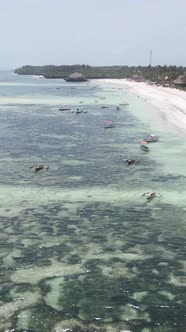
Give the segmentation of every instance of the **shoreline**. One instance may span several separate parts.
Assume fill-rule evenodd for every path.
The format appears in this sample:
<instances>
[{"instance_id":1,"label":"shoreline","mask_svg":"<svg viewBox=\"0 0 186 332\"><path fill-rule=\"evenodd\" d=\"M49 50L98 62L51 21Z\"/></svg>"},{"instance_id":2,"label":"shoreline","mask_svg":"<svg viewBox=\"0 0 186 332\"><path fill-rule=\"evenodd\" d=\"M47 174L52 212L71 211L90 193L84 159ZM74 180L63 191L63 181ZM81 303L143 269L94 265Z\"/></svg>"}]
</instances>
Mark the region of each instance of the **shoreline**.
<instances>
[{"instance_id":1,"label":"shoreline","mask_svg":"<svg viewBox=\"0 0 186 332\"><path fill-rule=\"evenodd\" d=\"M115 85L121 87L125 89L131 94L144 98L146 102L150 103L150 104L159 109L160 112L164 114L167 120L172 124L186 132L186 91L183 91L172 88L166 87L161 86L151 85L145 82L140 82L132 81L125 79L103 79L98 81L100 82Z\"/></svg>"}]
</instances>

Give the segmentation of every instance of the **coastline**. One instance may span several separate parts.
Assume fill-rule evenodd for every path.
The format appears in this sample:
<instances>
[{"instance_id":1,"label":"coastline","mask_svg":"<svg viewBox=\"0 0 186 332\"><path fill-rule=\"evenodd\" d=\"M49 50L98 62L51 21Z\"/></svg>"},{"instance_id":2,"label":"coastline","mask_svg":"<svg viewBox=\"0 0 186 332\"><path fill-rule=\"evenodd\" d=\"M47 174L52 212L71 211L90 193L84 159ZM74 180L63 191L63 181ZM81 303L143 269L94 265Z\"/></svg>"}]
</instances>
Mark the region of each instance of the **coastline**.
<instances>
[{"instance_id":1,"label":"coastline","mask_svg":"<svg viewBox=\"0 0 186 332\"><path fill-rule=\"evenodd\" d=\"M151 85L145 82L140 82L132 81L125 79L104 79L98 81L100 82L115 85L121 87L125 89L131 94L144 98L144 100L152 105L157 108L160 112L164 114L165 118L172 124L186 132L186 91L183 91L172 88L166 87L161 86Z\"/></svg>"}]
</instances>

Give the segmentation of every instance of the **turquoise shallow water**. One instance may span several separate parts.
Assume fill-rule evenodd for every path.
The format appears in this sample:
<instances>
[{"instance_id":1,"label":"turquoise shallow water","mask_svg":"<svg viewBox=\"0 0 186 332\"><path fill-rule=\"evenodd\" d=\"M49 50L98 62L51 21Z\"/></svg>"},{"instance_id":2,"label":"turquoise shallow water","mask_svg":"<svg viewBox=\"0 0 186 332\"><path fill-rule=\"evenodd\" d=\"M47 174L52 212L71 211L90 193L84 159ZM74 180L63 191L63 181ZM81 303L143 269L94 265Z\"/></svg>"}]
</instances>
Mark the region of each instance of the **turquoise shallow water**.
<instances>
[{"instance_id":1,"label":"turquoise shallow water","mask_svg":"<svg viewBox=\"0 0 186 332\"><path fill-rule=\"evenodd\" d=\"M116 86L95 81L78 84L70 84L60 80L46 80L41 78L17 76L11 73L0 72L0 226L0 330L5 331L76 331L120 331L145 332L152 331L165 332L184 331L185 311L186 264L185 259L185 193L186 178L185 163L186 159L185 136L165 120L159 112L139 98L128 95L125 90ZM149 144L150 152L146 154L139 149L139 142L148 133L154 133L160 136L160 142ZM148 191L156 191L163 196L148 203L142 194ZM39 162L43 162L50 166L48 171L35 172L29 167ZM138 158L139 164L126 166L125 159ZM104 130L105 120L112 120L116 127ZM58 112L61 106L68 106L72 109L67 112ZM78 107L85 112L79 114L74 113ZM120 110L116 110L116 106L125 102L130 105L120 105Z\"/></svg>"}]
</instances>

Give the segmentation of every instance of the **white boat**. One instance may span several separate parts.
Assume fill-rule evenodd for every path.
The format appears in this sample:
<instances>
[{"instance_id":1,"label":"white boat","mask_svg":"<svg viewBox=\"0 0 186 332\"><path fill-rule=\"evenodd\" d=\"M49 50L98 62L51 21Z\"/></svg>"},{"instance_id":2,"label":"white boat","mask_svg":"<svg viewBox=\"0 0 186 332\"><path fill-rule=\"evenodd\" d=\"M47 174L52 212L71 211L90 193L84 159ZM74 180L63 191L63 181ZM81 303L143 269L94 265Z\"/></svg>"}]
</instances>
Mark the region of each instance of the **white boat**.
<instances>
[{"instance_id":1,"label":"white boat","mask_svg":"<svg viewBox=\"0 0 186 332\"><path fill-rule=\"evenodd\" d=\"M126 102L124 102L122 103L118 104L122 106L130 105Z\"/></svg>"},{"instance_id":2,"label":"white boat","mask_svg":"<svg viewBox=\"0 0 186 332\"><path fill-rule=\"evenodd\" d=\"M155 142L159 141L159 137L155 135L151 134L152 135L148 135L147 138L146 136L144 140L147 142Z\"/></svg>"},{"instance_id":3,"label":"white boat","mask_svg":"<svg viewBox=\"0 0 186 332\"><path fill-rule=\"evenodd\" d=\"M36 79L35 78L37 79L38 78L44 78L44 76L42 75L32 75L32 78Z\"/></svg>"}]
</instances>

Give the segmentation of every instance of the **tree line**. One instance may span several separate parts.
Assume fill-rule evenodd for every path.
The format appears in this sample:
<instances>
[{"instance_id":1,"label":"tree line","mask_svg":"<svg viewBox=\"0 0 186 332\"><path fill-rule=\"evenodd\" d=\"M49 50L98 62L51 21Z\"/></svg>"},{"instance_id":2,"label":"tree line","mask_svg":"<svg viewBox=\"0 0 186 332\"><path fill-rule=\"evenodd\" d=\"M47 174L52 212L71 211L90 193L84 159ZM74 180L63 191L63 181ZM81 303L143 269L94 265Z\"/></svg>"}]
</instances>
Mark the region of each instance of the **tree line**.
<instances>
[{"instance_id":1,"label":"tree line","mask_svg":"<svg viewBox=\"0 0 186 332\"><path fill-rule=\"evenodd\" d=\"M53 65L39 66L33 66L27 65L21 67L14 70L15 73L22 75L41 75L47 78L66 78L70 75L75 72L81 73L85 78L89 79L93 79L116 78L116 79L125 78L143 79L152 81L157 82L161 82L166 81L171 82L176 79L180 75L185 75L186 68L181 66L177 67L178 66L149 66L100 66L78 65L63 65L57 66Z\"/></svg>"}]
</instances>

